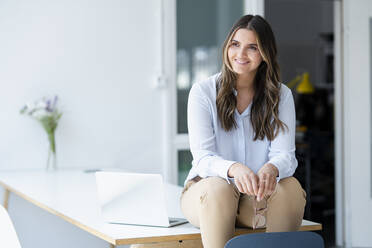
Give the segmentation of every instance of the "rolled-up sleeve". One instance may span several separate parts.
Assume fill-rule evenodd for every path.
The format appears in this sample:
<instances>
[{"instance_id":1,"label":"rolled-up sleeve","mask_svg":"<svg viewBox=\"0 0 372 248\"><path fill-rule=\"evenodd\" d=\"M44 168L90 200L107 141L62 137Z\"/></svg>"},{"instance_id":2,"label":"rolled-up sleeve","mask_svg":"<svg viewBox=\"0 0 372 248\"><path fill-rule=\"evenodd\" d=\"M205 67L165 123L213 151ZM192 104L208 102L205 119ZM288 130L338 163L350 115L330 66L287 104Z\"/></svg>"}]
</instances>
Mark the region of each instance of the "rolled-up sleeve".
<instances>
[{"instance_id":1,"label":"rolled-up sleeve","mask_svg":"<svg viewBox=\"0 0 372 248\"><path fill-rule=\"evenodd\" d=\"M278 181L281 179L292 176L296 169L298 164L297 160L295 156L295 134L296 122L295 109L293 97L291 91L289 91L281 102L279 106L279 119L288 126L284 131L280 129L279 133L275 139L271 141L269 148L269 153L268 155L269 159L268 163L270 163L277 167L279 172Z\"/></svg>"},{"instance_id":2,"label":"rolled-up sleeve","mask_svg":"<svg viewBox=\"0 0 372 248\"><path fill-rule=\"evenodd\" d=\"M200 84L194 84L190 91L188 101L188 128L190 148L193 158L192 164L193 168L198 175L203 178L210 176L218 176L225 179L229 182L227 174L230 167L236 161L225 160L218 154L217 154L215 133L213 127L213 120L211 107L206 95L202 90Z\"/></svg>"}]
</instances>

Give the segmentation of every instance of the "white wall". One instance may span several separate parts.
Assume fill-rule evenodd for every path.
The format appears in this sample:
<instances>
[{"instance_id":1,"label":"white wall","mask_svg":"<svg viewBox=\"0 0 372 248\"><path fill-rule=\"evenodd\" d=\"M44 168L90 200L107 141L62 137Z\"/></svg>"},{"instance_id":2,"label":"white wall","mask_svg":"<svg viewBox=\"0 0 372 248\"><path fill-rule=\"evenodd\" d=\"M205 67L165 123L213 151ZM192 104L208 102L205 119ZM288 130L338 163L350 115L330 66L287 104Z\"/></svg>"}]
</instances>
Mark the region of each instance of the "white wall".
<instances>
[{"instance_id":1,"label":"white wall","mask_svg":"<svg viewBox=\"0 0 372 248\"><path fill-rule=\"evenodd\" d=\"M57 144L58 164L60 168L74 168L119 167L130 170L145 172L162 172L164 148L164 119L163 102L165 90L156 89L152 87L160 71L160 0L154 1L138 0L134 1L112 0L46 0L20 1L2 0L0 4L0 141L0 170L44 168L47 156L47 140L44 132L38 123L26 116L20 116L19 110L26 102L35 100L46 95L58 94L63 115L57 130ZM61 220L35 207L19 198L11 196L9 211L19 235L23 247L51 247L50 241L53 247L107 247L105 243Z\"/></svg>"},{"instance_id":2,"label":"white wall","mask_svg":"<svg viewBox=\"0 0 372 248\"><path fill-rule=\"evenodd\" d=\"M344 112L342 117L344 130L342 134L343 146L343 175L341 179L344 184L343 191L344 189L344 242L347 247L372 247L371 225L372 219L372 206L371 187L372 181L371 170L372 120L371 116L372 106L372 87L371 68L372 64L371 55L371 41L372 37L370 24L372 17L372 1L368 0L346 0L342 2L343 4L343 38L342 42L343 54L342 60L343 66L343 108Z\"/></svg>"},{"instance_id":3,"label":"white wall","mask_svg":"<svg viewBox=\"0 0 372 248\"><path fill-rule=\"evenodd\" d=\"M0 133L1 169L26 168L43 168L47 155L47 141L44 133L37 123L26 117L19 115L19 110L26 101L31 101L45 95L56 93L61 97L60 104L64 113L57 131L57 145L60 167L86 167L119 166L127 168L157 170L161 168L161 133L157 131L161 129L161 91L153 90L151 86L156 77L159 64L159 5L157 1L122 1L118 0L70 1L12 1L0 2L0 80L2 89L0 95L1 128ZM153 161L153 165L149 166L147 161Z\"/></svg>"}]
</instances>

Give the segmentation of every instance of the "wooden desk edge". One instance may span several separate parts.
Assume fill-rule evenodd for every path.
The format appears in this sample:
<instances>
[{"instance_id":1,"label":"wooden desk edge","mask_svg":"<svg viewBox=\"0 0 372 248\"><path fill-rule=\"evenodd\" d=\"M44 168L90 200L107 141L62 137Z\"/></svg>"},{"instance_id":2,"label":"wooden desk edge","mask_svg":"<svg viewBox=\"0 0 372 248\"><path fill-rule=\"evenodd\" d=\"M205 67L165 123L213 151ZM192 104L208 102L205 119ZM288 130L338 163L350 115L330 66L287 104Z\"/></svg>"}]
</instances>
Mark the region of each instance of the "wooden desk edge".
<instances>
[{"instance_id":1,"label":"wooden desk edge","mask_svg":"<svg viewBox=\"0 0 372 248\"><path fill-rule=\"evenodd\" d=\"M132 239L114 239L73 219L69 217L64 215L57 211L41 203L14 189L8 185L1 181L0 180L0 184L6 189L14 193L22 198L43 209L55 215L76 226L114 245L140 244L149 243L160 242L164 242L184 240L196 240L201 239L200 233L192 234L173 235L157 237L134 238ZM254 229L237 228L234 236L238 235L252 233L265 232L265 229L260 229L252 230ZM306 225L300 227L299 231L313 231L322 230L322 224L315 224L313 225Z\"/></svg>"},{"instance_id":2,"label":"wooden desk edge","mask_svg":"<svg viewBox=\"0 0 372 248\"><path fill-rule=\"evenodd\" d=\"M112 244L117 245L117 244L116 240L100 232L81 223L67 216L66 216L59 212L41 203L14 189L8 185L1 181L0 182L0 186L1 184L4 188L4 189L14 193L29 202L47 211L48 212L53 214L76 226L108 242Z\"/></svg>"},{"instance_id":3,"label":"wooden desk edge","mask_svg":"<svg viewBox=\"0 0 372 248\"><path fill-rule=\"evenodd\" d=\"M195 233L197 234L190 234L176 235L157 237L136 238L134 239L120 239L116 240L116 245L137 244L153 243L158 242L165 242L185 240L200 240L201 238L200 233ZM255 230L247 228L237 228L234 234L234 236L245 234L265 232L266 228L257 229ZM299 231L315 231L322 230L322 224L317 223L313 222L316 224L305 225L300 227Z\"/></svg>"}]
</instances>

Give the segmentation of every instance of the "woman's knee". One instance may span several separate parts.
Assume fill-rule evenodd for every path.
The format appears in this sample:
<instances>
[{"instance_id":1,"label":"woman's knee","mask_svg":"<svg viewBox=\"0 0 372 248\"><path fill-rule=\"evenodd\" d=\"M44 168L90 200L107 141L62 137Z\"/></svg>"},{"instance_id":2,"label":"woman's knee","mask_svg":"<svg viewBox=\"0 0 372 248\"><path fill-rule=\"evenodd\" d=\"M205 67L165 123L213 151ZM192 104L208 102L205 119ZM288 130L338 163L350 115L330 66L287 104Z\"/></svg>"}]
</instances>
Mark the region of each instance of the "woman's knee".
<instances>
[{"instance_id":1,"label":"woman's knee","mask_svg":"<svg viewBox=\"0 0 372 248\"><path fill-rule=\"evenodd\" d=\"M236 212L239 199L239 192L234 190L234 186L226 182L226 180L219 177L209 177L196 182L186 190L181 198L181 208L185 216L193 225L198 226L200 225L200 219L204 216L209 216L217 213L221 219L221 215L232 216Z\"/></svg>"},{"instance_id":2,"label":"woman's knee","mask_svg":"<svg viewBox=\"0 0 372 248\"><path fill-rule=\"evenodd\" d=\"M305 192L298 181L295 177L288 177L279 181L279 182L274 193L271 198L276 198L286 202L290 203L291 206L302 208L305 206L306 202L306 194Z\"/></svg>"},{"instance_id":3,"label":"woman's knee","mask_svg":"<svg viewBox=\"0 0 372 248\"><path fill-rule=\"evenodd\" d=\"M228 183L225 179L218 177L211 177L204 179L199 183L204 183L204 189L201 193L200 198L200 203L203 204L207 204L208 202L215 203L227 203L225 204L231 203L232 200L240 198L239 197L238 192L235 190L233 185Z\"/></svg>"},{"instance_id":4,"label":"woman's knee","mask_svg":"<svg viewBox=\"0 0 372 248\"><path fill-rule=\"evenodd\" d=\"M304 212L304 208L306 203L306 195L301 186L299 182L294 177L290 177L281 180L277 185L275 192L269 197L268 201L267 224L267 232L274 232L295 231L300 227Z\"/></svg>"}]
</instances>

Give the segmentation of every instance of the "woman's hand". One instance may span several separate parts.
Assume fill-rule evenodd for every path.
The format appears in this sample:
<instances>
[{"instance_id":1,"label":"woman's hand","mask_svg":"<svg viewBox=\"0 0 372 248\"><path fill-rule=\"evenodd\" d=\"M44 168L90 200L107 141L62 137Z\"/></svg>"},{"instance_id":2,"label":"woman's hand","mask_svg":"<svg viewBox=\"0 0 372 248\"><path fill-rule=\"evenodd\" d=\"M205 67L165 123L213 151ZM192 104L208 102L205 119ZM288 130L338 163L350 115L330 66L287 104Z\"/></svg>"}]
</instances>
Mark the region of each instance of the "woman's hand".
<instances>
[{"instance_id":1,"label":"woman's hand","mask_svg":"<svg viewBox=\"0 0 372 248\"><path fill-rule=\"evenodd\" d=\"M258 189L258 176L250 169L246 166L242 164L238 163L234 163L229 169L228 172L228 176L234 178L235 184L240 192L243 193L250 195L257 195L259 190Z\"/></svg>"},{"instance_id":2,"label":"woman's hand","mask_svg":"<svg viewBox=\"0 0 372 248\"><path fill-rule=\"evenodd\" d=\"M269 196L270 195L274 192L277 182L276 177L278 176L279 172L277 168L273 165L269 163L265 164L265 166L264 164L258 172L257 175L259 179L258 188L259 186L257 197L257 201L261 201L265 196Z\"/></svg>"}]
</instances>

